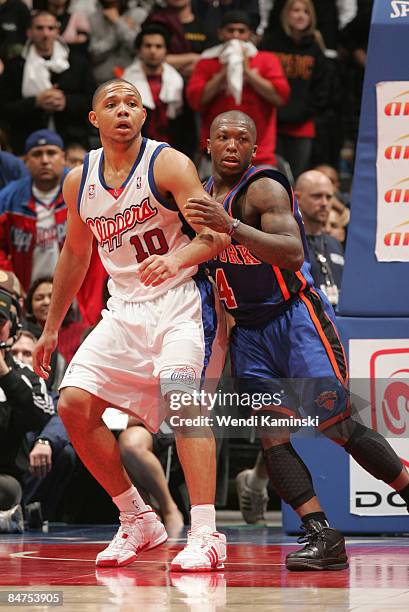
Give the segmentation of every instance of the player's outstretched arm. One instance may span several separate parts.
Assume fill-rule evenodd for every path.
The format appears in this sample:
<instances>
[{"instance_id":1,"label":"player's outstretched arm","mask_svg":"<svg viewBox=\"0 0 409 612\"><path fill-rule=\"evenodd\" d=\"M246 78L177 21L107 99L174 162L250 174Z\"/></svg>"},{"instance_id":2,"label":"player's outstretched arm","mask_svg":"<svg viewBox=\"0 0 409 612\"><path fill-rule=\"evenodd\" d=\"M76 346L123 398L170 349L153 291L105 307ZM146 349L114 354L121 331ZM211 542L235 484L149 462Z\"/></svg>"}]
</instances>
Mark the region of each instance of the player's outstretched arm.
<instances>
[{"instance_id":1,"label":"player's outstretched arm","mask_svg":"<svg viewBox=\"0 0 409 612\"><path fill-rule=\"evenodd\" d=\"M234 239L249 249L253 254L266 263L294 271L299 270L304 260L304 255L302 243L297 223L293 216L291 209L291 204L287 191L277 182L267 177L263 177L250 184L246 196L244 207L251 217L259 220L261 230L240 221L234 233ZM191 222L199 225L203 224L218 231L227 231L222 229L233 220L224 209L215 199L192 198L186 207L187 219Z\"/></svg>"},{"instance_id":2,"label":"player's outstretched arm","mask_svg":"<svg viewBox=\"0 0 409 612\"><path fill-rule=\"evenodd\" d=\"M57 345L59 329L67 311L82 284L88 268L91 255L92 243L92 235L90 231L81 219L77 211L77 202L82 172L82 166L71 171L66 177L63 188L63 195L68 208L67 225L67 232L63 248L60 254L54 275L51 302L44 330L35 348L33 355L33 367L36 373L43 378L48 379L50 368L50 358Z\"/></svg>"},{"instance_id":3,"label":"player's outstretched arm","mask_svg":"<svg viewBox=\"0 0 409 612\"><path fill-rule=\"evenodd\" d=\"M197 232L197 236L186 246L175 253L163 256L153 255L144 261L140 267L140 279L147 285L158 285L169 277L175 276L180 269L194 266L209 260L213 258L230 244L230 239L226 234L205 226L205 224L197 225L190 223L193 229ZM172 195L182 214L186 216L186 205L189 199L193 197L210 198L204 190L194 165L185 155L171 148L165 148L156 159L154 172L156 186L163 195Z\"/></svg>"}]
</instances>

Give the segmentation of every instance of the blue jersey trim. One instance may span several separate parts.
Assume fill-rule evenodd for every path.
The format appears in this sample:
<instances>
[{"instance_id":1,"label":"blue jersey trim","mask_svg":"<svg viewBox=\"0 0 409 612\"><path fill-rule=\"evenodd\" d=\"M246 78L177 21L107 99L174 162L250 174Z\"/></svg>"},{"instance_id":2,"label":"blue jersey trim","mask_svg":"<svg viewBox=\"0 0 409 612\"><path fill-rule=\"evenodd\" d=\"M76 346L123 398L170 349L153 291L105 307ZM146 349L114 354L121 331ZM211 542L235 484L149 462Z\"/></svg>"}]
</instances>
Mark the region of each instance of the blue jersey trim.
<instances>
[{"instance_id":1,"label":"blue jersey trim","mask_svg":"<svg viewBox=\"0 0 409 612\"><path fill-rule=\"evenodd\" d=\"M174 204L168 202L165 198L161 196L157 188L154 177L154 165L155 161L159 154L164 148L171 146L166 143L160 143L154 151L152 155L149 163L148 176L148 181L150 189L155 197L163 206L169 210L177 212L179 209L176 203Z\"/></svg>"},{"instance_id":2,"label":"blue jersey trim","mask_svg":"<svg viewBox=\"0 0 409 612\"><path fill-rule=\"evenodd\" d=\"M127 185L135 172L135 171L141 160L146 148L147 140L145 137L143 137L140 149L136 159L127 177L119 189L124 189ZM104 150L102 150L99 163L98 174L99 180L102 186L105 190L109 191L114 188L109 187L106 182L103 175L102 169L104 158Z\"/></svg>"},{"instance_id":3,"label":"blue jersey trim","mask_svg":"<svg viewBox=\"0 0 409 612\"><path fill-rule=\"evenodd\" d=\"M80 215L80 211L82 196L86 180L88 174L89 162L89 153L87 153L84 158L82 175L80 185L77 202L77 210Z\"/></svg>"}]
</instances>

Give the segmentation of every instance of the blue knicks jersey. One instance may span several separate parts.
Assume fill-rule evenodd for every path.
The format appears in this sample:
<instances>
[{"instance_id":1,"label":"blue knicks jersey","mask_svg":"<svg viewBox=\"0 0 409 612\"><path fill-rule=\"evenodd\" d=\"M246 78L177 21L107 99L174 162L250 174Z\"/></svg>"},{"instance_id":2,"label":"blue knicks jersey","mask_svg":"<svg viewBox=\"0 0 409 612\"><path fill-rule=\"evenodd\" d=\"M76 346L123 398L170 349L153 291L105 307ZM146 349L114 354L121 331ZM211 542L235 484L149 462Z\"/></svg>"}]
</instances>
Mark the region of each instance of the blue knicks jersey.
<instances>
[{"instance_id":1,"label":"blue knicks jersey","mask_svg":"<svg viewBox=\"0 0 409 612\"><path fill-rule=\"evenodd\" d=\"M232 212L235 202L253 181L261 177L267 177L279 182L287 190L290 200L293 214L298 224L304 248L304 263L299 271L293 272L261 261L245 247L234 240L230 246L207 264L217 285L219 294L227 309L239 325L252 328L260 327L285 310L290 303L303 291L313 285L308 254L308 249L301 215L295 198L289 183L285 176L271 168L250 166L238 182L227 195L223 203L224 208L231 216L235 216ZM206 192L211 193L214 177L210 177L205 186Z\"/></svg>"}]
</instances>

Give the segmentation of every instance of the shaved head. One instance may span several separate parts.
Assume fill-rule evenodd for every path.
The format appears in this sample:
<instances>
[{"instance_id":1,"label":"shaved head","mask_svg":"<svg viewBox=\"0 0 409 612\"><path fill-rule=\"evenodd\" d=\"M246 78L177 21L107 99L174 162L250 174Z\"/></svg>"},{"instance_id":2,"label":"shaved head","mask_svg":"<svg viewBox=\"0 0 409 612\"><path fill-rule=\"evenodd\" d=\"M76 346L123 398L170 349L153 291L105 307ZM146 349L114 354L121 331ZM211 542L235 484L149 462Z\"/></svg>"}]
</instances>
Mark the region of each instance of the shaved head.
<instances>
[{"instance_id":1,"label":"shaved head","mask_svg":"<svg viewBox=\"0 0 409 612\"><path fill-rule=\"evenodd\" d=\"M332 187L331 181L326 174L317 170L310 170L301 174L297 179L295 185L295 191L302 191L307 188L310 188L316 184L328 183Z\"/></svg>"},{"instance_id":2,"label":"shaved head","mask_svg":"<svg viewBox=\"0 0 409 612\"><path fill-rule=\"evenodd\" d=\"M222 113L215 117L210 127L210 137L220 126L229 126L234 125L247 128L250 133L255 143L257 138L257 133L256 126L252 118L248 115L240 111L234 110Z\"/></svg>"},{"instance_id":3,"label":"shaved head","mask_svg":"<svg viewBox=\"0 0 409 612\"><path fill-rule=\"evenodd\" d=\"M92 103L92 107L94 111L99 100L105 93L108 89L116 85L122 85L126 88L132 90L142 104L141 96L137 88L131 83L124 79L118 79L114 78L107 81L98 86L93 95Z\"/></svg>"}]
</instances>

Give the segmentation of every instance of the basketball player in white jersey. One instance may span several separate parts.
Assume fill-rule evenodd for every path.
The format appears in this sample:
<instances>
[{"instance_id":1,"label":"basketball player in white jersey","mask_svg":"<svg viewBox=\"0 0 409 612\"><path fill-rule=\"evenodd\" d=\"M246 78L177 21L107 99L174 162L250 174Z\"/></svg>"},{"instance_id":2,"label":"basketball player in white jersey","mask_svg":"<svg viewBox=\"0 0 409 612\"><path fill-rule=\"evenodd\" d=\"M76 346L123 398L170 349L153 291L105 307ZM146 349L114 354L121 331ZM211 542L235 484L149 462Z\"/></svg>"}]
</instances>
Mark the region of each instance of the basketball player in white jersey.
<instances>
[{"instance_id":1,"label":"basketball player in white jersey","mask_svg":"<svg viewBox=\"0 0 409 612\"><path fill-rule=\"evenodd\" d=\"M77 351L62 382L58 411L79 456L88 469L112 497L120 512L120 527L111 544L97 555L98 566L123 566L132 562L140 550L154 548L168 538L163 526L132 484L122 465L116 440L101 418L107 406L116 406L142 420L148 429L155 431L163 418L158 409L159 400L183 393L191 396L199 388L205 359L203 306L199 289L192 277L196 274L197 265L214 257L229 244L229 236L201 228L192 240L187 235L182 213L189 197L208 197L204 191L193 164L186 156L164 144L142 138L141 129L146 116L139 93L134 86L124 80L112 80L99 87L95 92L89 120L99 131L103 148L90 152L81 167L72 170L66 178L63 191L69 212L67 235L54 276L52 299L45 327L33 357L34 370L44 378L48 378L50 355L57 345L58 331L65 314L81 285L89 264L93 236L97 238L101 260L110 276L109 287L111 298L100 322ZM189 429L176 432L176 444L189 492L191 505L191 527L186 548L177 555L170 566L173 571L205 571L222 567L226 554L226 538L216 531L214 503L215 487L215 441L210 428L203 427L193 438ZM200 408L192 404L185 409L190 417L200 414Z\"/></svg>"}]
</instances>

